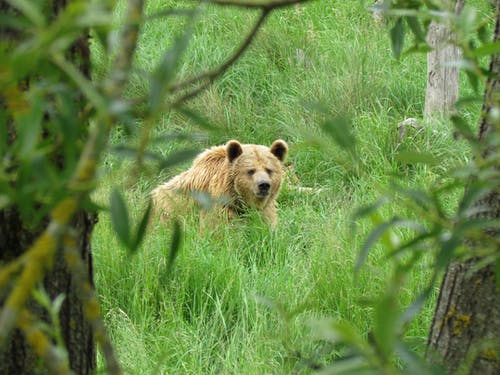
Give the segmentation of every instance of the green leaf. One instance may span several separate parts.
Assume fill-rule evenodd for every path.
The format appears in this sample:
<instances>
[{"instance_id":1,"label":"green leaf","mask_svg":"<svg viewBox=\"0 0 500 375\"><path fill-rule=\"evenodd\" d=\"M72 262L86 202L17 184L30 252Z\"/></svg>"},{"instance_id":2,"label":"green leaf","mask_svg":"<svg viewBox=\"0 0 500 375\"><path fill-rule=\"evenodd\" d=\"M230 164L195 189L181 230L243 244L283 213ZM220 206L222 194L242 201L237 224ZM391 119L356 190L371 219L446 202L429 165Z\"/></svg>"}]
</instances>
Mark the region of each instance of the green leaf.
<instances>
[{"instance_id":1,"label":"green leaf","mask_svg":"<svg viewBox=\"0 0 500 375\"><path fill-rule=\"evenodd\" d=\"M408 164L415 164L420 163L430 165L434 165L439 164L439 160L430 153L410 151L400 151L395 157L395 159L401 162Z\"/></svg>"},{"instance_id":2,"label":"green leaf","mask_svg":"<svg viewBox=\"0 0 500 375\"><path fill-rule=\"evenodd\" d=\"M432 232L427 232L420 234L417 236L397 247L385 257L388 259L395 257L407 250L415 250L414 248L420 243L428 239L432 238L436 236L438 232L436 231L430 231Z\"/></svg>"},{"instance_id":3,"label":"green leaf","mask_svg":"<svg viewBox=\"0 0 500 375\"><path fill-rule=\"evenodd\" d=\"M459 216L464 217L470 216L470 211L474 204L476 204L479 199L487 194L491 190L486 186L485 186L479 182L474 182L469 185L465 191L463 197L460 202L458 212Z\"/></svg>"},{"instance_id":4,"label":"green leaf","mask_svg":"<svg viewBox=\"0 0 500 375\"><path fill-rule=\"evenodd\" d=\"M422 206L427 209L428 206L434 203L432 199L426 192L422 190L416 189L405 188L394 183L391 184L391 189L415 201L418 205Z\"/></svg>"},{"instance_id":5,"label":"green leaf","mask_svg":"<svg viewBox=\"0 0 500 375\"><path fill-rule=\"evenodd\" d=\"M474 231L479 232L483 232L489 229L491 230L494 228L498 231L500 220L489 219L485 218L469 218L461 222L457 225L454 230L462 236L468 235L468 232Z\"/></svg>"},{"instance_id":6,"label":"green leaf","mask_svg":"<svg viewBox=\"0 0 500 375\"><path fill-rule=\"evenodd\" d=\"M96 213L102 211L106 210L106 207L99 204L93 201L89 198L82 201L81 204L82 209L88 212Z\"/></svg>"},{"instance_id":7,"label":"green leaf","mask_svg":"<svg viewBox=\"0 0 500 375\"><path fill-rule=\"evenodd\" d=\"M159 164L159 169L163 170L185 161L193 158L199 153L199 149L185 149L175 152L171 153L167 158L162 160Z\"/></svg>"},{"instance_id":8,"label":"green leaf","mask_svg":"<svg viewBox=\"0 0 500 375\"><path fill-rule=\"evenodd\" d=\"M79 89L94 106L102 113L108 113L108 111L113 111L113 107L116 103L111 102L109 107L108 104L108 99L103 96L96 88L92 82L73 64L68 61L61 53L56 53L51 56L54 63L76 84Z\"/></svg>"},{"instance_id":9,"label":"green leaf","mask_svg":"<svg viewBox=\"0 0 500 375\"><path fill-rule=\"evenodd\" d=\"M104 50L105 54L109 54L110 53L108 39L110 31L108 27L98 26L100 27L94 27L92 30L92 34L91 36L96 42Z\"/></svg>"},{"instance_id":10,"label":"green leaf","mask_svg":"<svg viewBox=\"0 0 500 375\"><path fill-rule=\"evenodd\" d=\"M397 335L400 329L400 323L398 307L394 292L388 292L389 294L384 295L378 302L375 308L373 333L381 354L383 354L384 359L389 359L397 342Z\"/></svg>"},{"instance_id":11,"label":"green leaf","mask_svg":"<svg viewBox=\"0 0 500 375\"><path fill-rule=\"evenodd\" d=\"M468 96L462 97L456 101L455 106L457 109L461 109L471 105L472 104L482 104L483 102L483 97L479 95L474 95L476 96Z\"/></svg>"},{"instance_id":12,"label":"green leaf","mask_svg":"<svg viewBox=\"0 0 500 375\"><path fill-rule=\"evenodd\" d=\"M450 118L457 131L463 136L467 139L474 139L475 135L466 121L461 117L457 115L452 115Z\"/></svg>"},{"instance_id":13,"label":"green leaf","mask_svg":"<svg viewBox=\"0 0 500 375\"><path fill-rule=\"evenodd\" d=\"M444 233L440 239L441 244L436 260L436 267L437 271L446 269L449 264L455 253L456 248L462 243L459 238L453 234L448 233Z\"/></svg>"},{"instance_id":14,"label":"green leaf","mask_svg":"<svg viewBox=\"0 0 500 375\"><path fill-rule=\"evenodd\" d=\"M23 14L35 25L39 27L45 26L45 18L41 10L36 7L42 3L37 1L15 0L9 0L8 2L15 8L19 10Z\"/></svg>"},{"instance_id":15,"label":"green leaf","mask_svg":"<svg viewBox=\"0 0 500 375\"><path fill-rule=\"evenodd\" d=\"M129 217L128 211L124 200L119 192L115 189L111 192L110 201L110 207L111 219L113 227L120 241L129 249L131 249L131 239Z\"/></svg>"},{"instance_id":16,"label":"green leaf","mask_svg":"<svg viewBox=\"0 0 500 375\"><path fill-rule=\"evenodd\" d=\"M0 111L0 155L6 155L9 143L8 142L8 128L7 124L8 120L7 114L5 110L1 110L3 111Z\"/></svg>"},{"instance_id":17,"label":"green leaf","mask_svg":"<svg viewBox=\"0 0 500 375\"><path fill-rule=\"evenodd\" d=\"M365 340L361 336L356 328L352 324L347 321L342 321L338 322L329 318L325 319L319 319L312 322L312 330L317 338L336 344L341 343L347 343L359 347L363 347L365 344Z\"/></svg>"},{"instance_id":18,"label":"green leaf","mask_svg":"<svg viewBox=\"0 0 500 375\"><path fill-rule=\"evenodd\" d=\"M133 245L131 250L134 252L138 249L143 239L147 229L152 210L152 202L151 199L139 224L137 231L135 235Z\"/></svg>"},{"instance_id":19,"label":"green leaf","mask_svg":"<svg viewBox=\"0 0 500 375\"><path fill-rule=\"evenodd\" d=\"M427 0L423 0L423 5L424 3L426 7L433 11L441 11L441 8L440 3L435 4L437 3L435 1Z\"/></svg>"},{"instance_id":20,"label":"green leaf","mask_svg":"<svg viewBox=\"0 0 500 375\"><path fill-rule=\"evenodd\" d=\"M401 318L402 323L407 323L417 315L421 311L423 306L430 296L433 289L433 283L430 283L430 287L427 287L411 304L404 312Z\"/></svg>"},{"instance_id":21,"label":"green leaf","mask_svg":"<svg viewBox=\"0 0 500 375\"><path fill-rule=\"evenodd\" d=\"M192 17L199 13L199 10L195 8L191 9L169 9L160 11L146 15L144 18L145 21L156 20L154 19L164 18L172 16L183 16Z\"/></svg>"},{"instance_id":22,"label":"green leaf","mask_svg":"<svg viewBox=\"0 0 500 375\"><path fill-rule=\"evenodd\" d=\"M473 34L476 29L477 25L478 13L475 7L469 7L460 13L457 19L458 21L458 26L462 35L469 35Z\"/></svg>"},{"instance_id":23,"label":"green leaf","mask_svg":"<svg viewBox=\"0 0 500 375\"><path fill-rule=\"evenodd\" d=\"M112 152L120 156L125 158L125 157L129 158L136 159L138 154L139 150L133 147L125 145L116 145L111 148L111 152ZM142 155L144 159L157 162L162 162L163 160L162 156L153 152L148 151L144 151Z\"/></svg>"},{"instance_id":24,"label":"green leaf","mask_svg":"<svg viewBox=\"0 0 500 375\"><path fill-rule=\"evenodd\" d=\"M43 98L39 95L34 95L31 99L31 105L28 110L19 113L17 117L17 142L19 142L19 152L22 158L29 159L34 157L41 135L41 126L44 113L44 103Z\"/></svg>"},{"instance_id":25,"label":"green leaf","mask_svg":"<svg viewBox=\"0 0 500 375\"><path fill-rule=\"evenodd\" d=\"M291 316L290 314L285 307L280 301L272 299L266 296L256 295L255 296L255 301L263 305L273 311L277 313L282 320L286 322L291 321L289 320L293 318L296 316Z\"/></svg>"},{"instance_id":26,"label":"green leaf","mask_svg":"<svg viewBox=\"0 0 500 375\"><path fill-rule=\"evenodd\" d=\"M500 257L496 259L495 266L495 270L496 288L497 292L500 292Z\"/></svg>"},{"instance_id":27,"label":"green leaf","mask_svg":"<svg viewBox=\"0 0 500 375\"><path fill-rule=\"evenodd\" d=\"M41 286L37 288L32 290L31 293L33 297L39 304L41 306L47 310L50 311L51 305L51 300L42 284Z\"/></svg>"},{"instance_id":28,"label":"green leaf","mask_svg":"<svg viewBox=\"0 0 500 375\"><path fill-rule=\"evenodd\" d=\"M391 40L392 44L392 49L395 57L398 59L400 58L401 52L403 48L404 42L404 35L405 29L404 31L403 21L402 17L399 17L396 22L394 26L390 31Z\"/></svg>"},{"instance_id":29,"label":"green leaf","mask_svg":"<svg viewBox=\"0 0 500 375\"><path fill-rule=\"evenodd\" d=\"M67 296L63 293L60 294L53 300L51 309L53 314L56 316L58 315L62 307L62 305L66 297Z\"/></svg>"},{"instance_id":30,"label":"green leaf","mask_svg":"<svg viewBox=\"0 0 500 375\"><path fill-rule=\"evenodd\" d=\"M483 57L481 56L491 55L495 54L500 53L500 41L495 41L490 43L486 43L477 48L472 51L472 54L477 57Z\"/></svg>"},{"instance_id":31,"label":"green leaf","mask_svg":"<svg viewBox=\"0 0 500 375\"><path fill-rule=\"evenodd\" d=\"M165 144L176 141L188 141L191 143L201 142L205 142L208 140L207 136L201 133L185 133L173 132L169 133L160 135L152 137L150 143L153 144Z\"/></svg>"},{"instance_id":32,"label":"green leaf","mask_svg":"<svg viewBox=\"0 0 500 375\"><path fill-rule=\"evenodd\" d=\"M337 118L332 118L325 121L321 124L324 131L341 147L349 151L354 151L355 147L355 138L352 133L350 120L345 117L335 117Z\"/></svg>"},{"instance_id":33,"label":"green leaf","mask_svg":"<svg viewBox=\"0 0 500 375\"><path fill-rule=\"evenodd\" d=\"M202 128L211 132L220 133L220 127L216 126L209 121L209 120L198 113L184 106L177 106L176 105L175 110L192 120Z\"/></svg>"},{"instance_id":34,"label":"green leaf","mask_svg":"<svg viewBox=\"0 0 500 375\"><path fill-rule=\"evenodd\" d=\"M417 53L427 53L433 50L432 49L429 45L428 45L425 43L418 43L409 48L402 53L402 56L406 56L413 53L419 54Z\"/></svg>"},{"instance_id":35,"label":"green leaf","mask_svg":"<svg viewBox=\"0 0 500 375\"><path fill-rule=\"evenodd\" d=\"M172 47L166 51L157 67L152 74L149 99L151 112L155 113L161 105L164 99L164 95L168 89L168 85L172 82L175 77L177 68L180 62L182 56L188 45L192 33L192 29L189 25L184 31L183 34L176 38Z\"/></svg>"},{"instance_id":36,"label":"green leaf","mask_svg":"<svg viewBox=\"0 0 500 375\"><path fill-rule=\"evenodd\" d=\"M479 78L477 74L469 70L465 70L465 72L470 83L475 93L478 93L479 89Z\"/></svg>"},{"instance_id":37,"label":"green leaf","mask_svg":"<svg viewBox=\"0 0 500 375\"><path fill-rule=\"evenodd\" d=\"M360 268L365 262L368 256L370 250L374 244L389 228L393 226L397 223L401 221L399 218L394 218L389 221L384 222L376 227L368 236L359 253L355 266L355 273L359 272Z\"/></svg>"},{"instance_id":38,"label":"green leaf","mask_svg":"<svg viewBox=\"0 0 500 375\"><path fill-rule=\"evenodd\" d=\"M168 276L170 274L179 251L180 251L182 244L182 228L180 222L176 219L173 224L173 231L172 236L169 256L167 264L167 268L166 272Z\"/></svg>"},{"instance_id":39,"label":"green leaf","mask_svg":"<svg viewBox=\"0 0 500 375\"><path fill-rule=\"evenodd\" d=\"M389 199L384 196L380 198L377 201L372 204L366 205L357 209L354 213L353 215L353 219L356 219L361 218L368 215L377 210L383 205L387 203L388 203Z\"/></svg>"},{"instance_id":40,"label":"green leaf","mask_svg":"<svg viewBox=\"0 0 500 375\"><path fill-rule=\"evenodd\" d=\"M350 374L368 374L372 373L372 369L363 356L356 355L356 356L342 358L336 359L332 363L328 365L323 369L318 372L314 372L318 375L327 375Z\"/></svg>"},{"instance_id":41,"label":"green leaf","mask_svg":"<svg viewBox=\"0 0 500 375\"><path fill-rule=\"evenodd\" d=\"M489 34L487 26L486 28L487 23L482 24L477 30L477 35L480 41L484 43L488 43L489 41L490 36Z\"/></svg>"},{"instance_id":42,"label":"green leaf","mask_svg":"<svg viewBox=\"0 0 500 375\"><path fill-rule=\"evenodd\" d=\"M410 375L420 375L424 374L433 375L445 375L445 373L429 367L428 363L425 360L421 355L418 355L407 347L404 343L400 342L396 344L396 352L404 363L406 364L404 373Z\"/></svg>"},{"instance_id":43,"label":"green leaf","mask_svg":"<svg viewBox=\"0 0 500 375\"><path fill-rule=\"evenodd\" d=\"M425 43L425 34L423 30L417 17L413 16L407 16L409 17L405 17L405 19L415 37L417 42L420 43L420 42Z\"/></svg>"}]
</instances>

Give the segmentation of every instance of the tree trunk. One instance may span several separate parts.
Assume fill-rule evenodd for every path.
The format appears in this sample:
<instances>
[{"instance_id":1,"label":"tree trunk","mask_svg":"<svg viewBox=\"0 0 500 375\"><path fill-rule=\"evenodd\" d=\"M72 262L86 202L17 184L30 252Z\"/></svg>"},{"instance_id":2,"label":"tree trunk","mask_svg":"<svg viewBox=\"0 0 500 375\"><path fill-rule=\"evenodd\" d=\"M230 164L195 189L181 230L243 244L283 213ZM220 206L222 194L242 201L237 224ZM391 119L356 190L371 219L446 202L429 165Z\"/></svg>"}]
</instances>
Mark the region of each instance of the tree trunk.
<instances>
[{"instance_id":1,"label":"tree trunk","mask_svg":"<svg viewBox=\"0 0 500 375\"><path fill-rule=\"evenodd\" d=\"M62 249L59 249L52 271L45 276L43 285L47 293L52 299L61 294L65 296L59 315L62 334L68 353L68 358L71 369L78 374L90 374L96 369L96 354L93 334L90 326L84 317L82 305L79 298L62 254ZM18 257L32 244L47 222L42 223L38 228L27 227L16 208L0 209L0 265ZM33 350L27 343L21 331L16 329L12 334L6 346L0 350L0 374L47 374L48 370L35 355ZM93 276L90 238L96 219L96 215L83 212L79 212L73 221L73 227L78 238L78 245L81 257L86 267L89 282L93 285ZM68 58L76 62L82 72L88 77L90 65L88 36L84 35L73 45L68 53ZM29 308L34 315L43 320L47 320L46 312L34 301L30 301ZM16 39L22 37L19 33L3 28L0 32L0 39ZM54 16L67 4L68 0L55 0L51 3ZM12 11L5 1L0 1L0 11L4 14ZM3 303L6 295L0 294L0 307ZM55 163L59 158L55 156Z\"/></svg>"},{"instance_id":2,"label":"tree trunk","mask_svg":"<svg viewBox=\"0 0 500 375\"><path fill-rule=\"evenodd\" d=\"M500 331L500 294L496 287L496 279L494 267L490 265L474 272L476 261L471 260L463 263L454 263L449 266L443 280L435 313L429 336L427 357L431 362L442 364L450 374L456 374L461 367L468 374L494 375L500 373L499 343Z\"/></svg>"},{"instance_id":3,"label":"tree trunk","mask_svg":"<svg viewBox=\"0 0 500 375\"><path fill-rule=\"evenodd\" d=\"M495 267L491 265L477 269L479 259L472 259L465 262L450 264L443 279L433 321L431 326L426 356L433 362L442 364L450 373L483 374L500 374L500 292L496 282L500 275L495 273ZM483 117L481 121L479 137L484 142L490 132L498 130L498 124L495 130L488 115L494 107L499 108L500 90L499 82L500 66L500 55L496 54L492 59L490 66L491 77L487 81L483 107ZM500 217L500 188L497 188L478 201L475 205L482 208L480 217L492 219ZM499 22L500 0L497 0L496 14L495 41L499 41ZM498 236L498 231L488 230L487 235ZM486 148L485 155L489 152Z\"/></svg>"},{"instance_id":4,"label":"tree trunk","mask_svg":"<svg viewBox=\"0 0 500 375\"><path fill-rule=\"evenodd\" d=\"M459 68L454 66L449 66L450 63L460 60L460 51L452 42L455 37L447 25L432 21L429 27L427 43L434 49L427 54L427 83L424 113L424 119L428 119L434 115L441 115L450 112L458 98L459 92ZM462 10L465 0L457 0L455 6L455 11L457 14Z\"/></svg>"},{"instance_id":5,"label":"tree trunk","mask_svg":"<svg viewBox=\"0 0 500 375\"><path fill-rule=\"evenodd\" d=\"M78 374L90 374L96 367L96 356L94 340L90 326L83 315L83 309L60 249L52 271L44 278L44 288L52 299L61 294L66 295L59 316L63 336L68 352L68 356L71 369ZM25 228L16 209L7 209L0 212L0 263L10 260L20 255L33 241L37 236L39 230ZM0 352L0 374L47 374L47 369L39 363L32 349L26 342L23 335L19 330L15 330L6 348ZM89 280L92 281L92 264L90 246L90 237L95 221L95 216L82 211L74 221L74 227L77 232L82 259L87 266ZM30 310L34 315L46 320L46 314L39 305L32 301L30 305Z\"/></svg>"}]
</instances>

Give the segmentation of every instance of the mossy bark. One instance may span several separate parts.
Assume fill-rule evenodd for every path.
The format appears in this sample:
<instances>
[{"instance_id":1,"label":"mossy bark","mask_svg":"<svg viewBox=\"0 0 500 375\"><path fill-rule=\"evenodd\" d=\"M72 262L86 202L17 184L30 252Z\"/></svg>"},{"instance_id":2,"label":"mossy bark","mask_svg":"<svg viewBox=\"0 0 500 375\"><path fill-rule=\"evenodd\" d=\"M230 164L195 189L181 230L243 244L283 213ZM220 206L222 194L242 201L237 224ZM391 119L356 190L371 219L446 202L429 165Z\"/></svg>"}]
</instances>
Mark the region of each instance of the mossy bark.
<instances>
[{"instance_id":1,"label":"mossy bark","mask_svg":"<svg viewBox=\"0 0 500 375\"><path fill-rule=\"evenodd\" d=\"M442 364L450 374L462 373L471 374L500 374L500 354L499 350L500 326L500 294L496 286L495 271L493 266L484 267L474 272L473 270L476 265L476 260L471 260L467 262L451 264L444 277L429 338L427 356L432 362Z\"/></svg>"}]
</instances>

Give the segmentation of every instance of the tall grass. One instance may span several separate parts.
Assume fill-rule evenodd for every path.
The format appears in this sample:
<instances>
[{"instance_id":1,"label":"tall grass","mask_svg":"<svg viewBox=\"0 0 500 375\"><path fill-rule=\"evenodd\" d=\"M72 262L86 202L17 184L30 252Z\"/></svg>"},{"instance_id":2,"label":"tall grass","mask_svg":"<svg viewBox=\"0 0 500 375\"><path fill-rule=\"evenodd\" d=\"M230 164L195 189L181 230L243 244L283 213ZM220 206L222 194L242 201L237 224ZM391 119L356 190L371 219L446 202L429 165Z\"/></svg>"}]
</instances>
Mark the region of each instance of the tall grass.
<instances>
[{"instance_id":1,"label":"tall grass","mask_svg":"<svg viewBox=\"0 0 500 375\"><path fill-rule=\"evenodd\" d=\"M365 334L370 330L371 308L365 301L377 297L387 285L392 265L384 257L384 248L376 245L358 278L353 276L353 265L371 224L359 220L356 232L352 233L352 212L358 207L371 202L386 189L392 177L401 175L400 184L416 187L428 186L441 176L446 168L469 157L466 144L452 139L449 123L428 124L422 134L399 144L396 124L408 117L422 117L425 88L425 55L411 55L398 62L393 57L385 27L374 22L368 10L372 1L318 1L274 12L242 59L208 90L190 104L221 131L204 133L193 121L177 113L165 113L154 132L165 135L175 130L188 134L200 133L206 135L193 142L200 148L234 139L250 143L270 144L276 138L285 139L291 146L289 161L298 178L287 180L279 199L280 225L273 233L256 216L245 217L201 237L195 215L186 219L183 245L171 274L166 273L172 233L169 227L153 224L139 253L129 255L114 236L108 214L101 214L93 239L96 285L110 331L122 364L131 374L218 373L248 374L310 372L310 363L319 364L336 358L334 349L316 338L312 322L324 316L348 321ZM194 26L192 38L179 70L180 77L218 65L233 50L256 15L249 11L208 7ZM94 200L106 206L110 189L117 185L124 193L134 216L143 208L149 191L188 164L157 174L141 174L130 180L131 162L110 154L104 162L101 183ZM144 73L151 70L188 21L174 17L152 21L142 30L136 62L137 74L128 86L130 95L144 94L150 85ZM323 117L305 104L320 101L333 114L351 118L359 162L353 163L350 153L326 140L318 125ZM405 168L393 158L401 146L433 153L441 160L440 165ZM422 350L433 311L431 300L406 331L415 348ZM408 305L421 289L429 275L429 259L425 259L410 275L400 303ZM150 13L176 6L192 7L192 2L150 0L146 5ZM96 79L107 67L98 44L93 46ZM164 154L186 147L187 141L151 145ZM405 208L386 205L383 212L388 217ZM293 183L316 189L309 194L292 188ZM129 135L116 131L113 142L120 143ZM457 198L451 195L444 206L452 208ZM467 115L476 123L475 108ZM118 21L123 7L119 3L116 11ZM471 89L463 82L464 93Z\"/></svg>"}]
</instances>

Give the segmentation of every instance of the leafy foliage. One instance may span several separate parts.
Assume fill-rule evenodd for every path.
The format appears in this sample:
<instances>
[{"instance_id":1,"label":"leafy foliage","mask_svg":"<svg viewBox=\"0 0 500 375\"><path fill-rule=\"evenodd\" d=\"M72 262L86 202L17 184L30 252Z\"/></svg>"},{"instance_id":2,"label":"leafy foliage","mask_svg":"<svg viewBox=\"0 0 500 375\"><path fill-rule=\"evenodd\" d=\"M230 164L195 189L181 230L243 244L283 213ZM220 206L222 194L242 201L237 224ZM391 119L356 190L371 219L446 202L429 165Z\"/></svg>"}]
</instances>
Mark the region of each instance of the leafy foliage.
<instances>
[{"instance_id":1,"label":"leafy foliage","mask_svg":"<svg viewBox=\"0 0 500 375\"><path fill-rule=\"evenodd\" d=\"M80 207L97 207L90 198L98 179L93 173L74 176L82 160L95 165L106 151L110 137L121 138L111 148L119 158L132 158L129 174L140 179L149 172L173 167L195 155L198 149L167 150L173 141L189 142L196 138L187 128L158 135L154 130L165 111L214 134L228 134L185 105L184 100L196 96L200 89L212 84L241 54L232 55L217 68L187 78L183 78L182 64L193 38L197 17L208 9L204 5L185 10L163 10L137 20L125 18L126 26L148 25L150 21L182 17L187 26L174 39L172 45L158 47L159 61L152 59L150 69L131 69L132 54L113 60L125 46L110 23L114 3L75 1L53 18L43 2L9 1L14 11L0 18L1 24L9 38L2 38L0 49L0 95L4 109L0 114L0 153L2 157L0 176L0 209L18 208L28 226L36 226L66 198L75 198ZM499 147L498 126L483 143L474 134L469 120L458 112L451 119L458 135L468 140L474 151L473 160L446 173L427 189L410 188L395 181L385 196L376 203L359 209L353 221L369 220L375 228L362 244L354 268L361 279L370 255L380 243L385 251L385 260L393 266L389 286L378 296L369 298L368 305L373 312L368 334L344 319L313 320L313 330L329 354L304 358L292 329L307 307L307 301L290 308L279 301L296 292L269 287L269 281L252 284L256 290L270 291L273 296L257 298L279 316L284 353L275 355L293 359L306 371L321 368L324 373L378 372L383 373L429 373L433 371L404 339L404 330L432 294L437 277L452 259L479 255L500 267L497 239L484 236L484 228L498 228L498 222L471 218L477 212L476 201L500 185L498 173ZM177 297L186 320L195 321L200 317L217 316L223 323L223 329L214 333L207 324L204 332L212 341L212 358L221 356L215 349L229 341L239 319L235 311L240 306L251 319L269 321L269 315L251 306L237 287L239 281L222 272L211 275L206 269L222 270L235 265L227 260L238 256L236 271L251 280L256 269L263 264L283 264L290 268L277 277L291 277L285 273L296 272L293 261L311 250L311 244L300 236L302 218L297 213L290 222L294 246L274 252L224 252L212 244L225 241L236 247L268 249L290 238L266 236L253 227L231 239L221 233L210 233L221 236L194 255L180 253L184 237L197 234L183 232L177 221L164 252L153 267L148 262L144 279L151 281L141 294L155 294L157 303L151 311L144 308L152 316L160 316L169 292ZM344 86L330 88L343 93L335 97L323 92L305 92L319 101L332 102L328 109L316 104L305 105L303 123L320 123L321 134L307 127L308 136L319 144L334 142L340 149L339 165L334 168L319 158L314 148L298 167L332 180L340 175L346 200L351 200L360 179L370 173L370 165L376 158L364 160L356 134L357 124L345 113L356 112L363 104L375 107L384 96L383 87L359 78L368 64L362 61L345 68L353 75ZM428 1L386 1L381 9L396 19L389 27L389 38L395 57L404 59L414 52L426 52L425 36L430 20L449 21L459 36L458 42L464 52L461 64L477 93L488 73L483 60L500 50L498 43L489 41L490 22L480 20L471 7L460 16L454 16ZM109 212L116 237L129 252L137 252L144 240L151 213L150 204L136 219L124 196L114 188L109 198ZM255 82L245 95L234 95L240 87L237 68L232 80L230 73L215 84L226 100L221 105L230 120L234 102L245 99L252 115L247 121L253 125L262 113L255 103L277 99L272 86ZM90 27L97 49L101 48L111 66L92 81L81 69L79 57L72 56L72 49ZM420 295L410 304L402 306L399 298L413 268L428 255L433 261L431 276L421 287ZM411 174L411 169L438 165L439 156L410 148L397 153L396 158L403 173ZM269 60L281 68L288 62L297 59L296 76L310 74L307 60L275 51L277 36L265 34L261 41L268 50ZM60 344L55 316L62 299L61 295L52 302L41 292L34 292L53 318L54 329L44 327L43 331ZM270 10L256 2L247 2L244 6L261 8L261 14L248 37L250 42ZM442 204L449 194L462 194L457 209L450 213ZM324 198L314 196L303 201L316 210L324 206ZM401 206L401 213L390 217L383 213L388 203ZM474 254L465 251L464 243L471 240L483 244ZM14 279L24 264L14 264L15 273L8 266L0 271ZM311 287L311 293L319 293L326 306L334 303L328 293ZM305 24L304 43L321 35ZM141 280L121 290L127 301L131 290L140 289ZM116 268L124 272L117 278L126 284L133 278L123 280L127 267L117 261ZM269 74L265 63L246 74ZM296 206L294 195L285 189L284 196L290 206ZM315 264L318 275L327 279L325 264ZM89 139L97 139L90 159L86 152ZM140 81L149 82L145 90L131 90ZM399 91L399 97L390 99L404 106L405 95ZM256 125L266 136L278 131ZM295 121L278 112L279 122ZM300 22L300 8L289 14ZM199 257L196 263L183 261L182 257ZM345 112L331 113L330 108L345 108ZM314 58L322 52L305 50ZM4 278L0 277L1 293L5 291ZM212 109L200 102L201 112ZM176 276L178 285L165 281ZM276 1L278 7L294 1ZM188 342L185 352L190 352L193 342ZM483 157L484 148L494 150ZM231 129L235 134L242 134L241 129ZM346 59L353 58L346 47ZM148 145L162 145L162 151ZM360 48L354 39L352 48ZM297 94L290 88L289 96ZM411 36L411 46L405 49ZM309 280L316 287L316 279Z\"/></svg>"}]
</instances>

